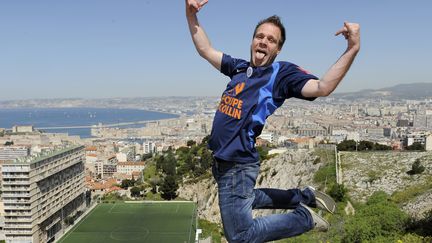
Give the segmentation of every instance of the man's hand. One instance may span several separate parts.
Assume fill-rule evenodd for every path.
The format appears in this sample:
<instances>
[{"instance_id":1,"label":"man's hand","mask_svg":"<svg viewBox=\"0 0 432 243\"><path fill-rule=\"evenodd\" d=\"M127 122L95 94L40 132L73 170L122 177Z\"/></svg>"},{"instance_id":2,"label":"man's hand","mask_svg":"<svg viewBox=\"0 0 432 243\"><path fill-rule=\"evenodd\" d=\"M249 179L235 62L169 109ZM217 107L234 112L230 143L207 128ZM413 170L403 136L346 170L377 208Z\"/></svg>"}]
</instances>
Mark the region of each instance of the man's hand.
<instances>
[{"instance_id":1,"label":"man's hand","mask_svg":"<svg viewBox=\"0 0 432 243\"><path fill-rule=\"evenodd\" d=\"M220 71L223 53L213 48L204 30L200 24L199 24L197 16L197 12L209 1L207 0L185 0L186 6L186 16L188 24L192 39L196 49L200 56L207 60L213 66Z\"/></svg>"},{"instance_id":2,"label":"man's hand","mask_svg":"<svg viewBox=\"0 0 432 243\"><path fill-rule=\"evenodd\" d=\"M199 11L200 11L203 6L209 1L207 0L201 0L203 1L197 0L186 0L186 7L188 12L194 14L195 14Z\"/></svg>"},{"instance_id":3,"label":"man's hand","mask_svg":"<svg viewBox=\"0 0 432 243\"><path fill-rule=\"evenodd\" d=\"M344 27L335 33L336 36L342 34L348 42L348 48L340 58L330 68L320 80L316 80L312 79L307 82L302 89L302 95L305 97L318 97L327 96L331 94L335 89L348 71L356 56L360 49L360 24L354 23L344 22Z\"/></svg>"},{"instance_id":4,"label":"man's hand","mask_svg":"<svg viewBox=\"0 0 432 243\"><path fill-rule=\"evenodd\" d=\"M354 23L344 22L344 26L340 30L335 33L336 36L342 34L348 42L348 49L352 49L353 48L358 51L360 47L360 25L356 23Z\"/></svg>"}]
</instances>

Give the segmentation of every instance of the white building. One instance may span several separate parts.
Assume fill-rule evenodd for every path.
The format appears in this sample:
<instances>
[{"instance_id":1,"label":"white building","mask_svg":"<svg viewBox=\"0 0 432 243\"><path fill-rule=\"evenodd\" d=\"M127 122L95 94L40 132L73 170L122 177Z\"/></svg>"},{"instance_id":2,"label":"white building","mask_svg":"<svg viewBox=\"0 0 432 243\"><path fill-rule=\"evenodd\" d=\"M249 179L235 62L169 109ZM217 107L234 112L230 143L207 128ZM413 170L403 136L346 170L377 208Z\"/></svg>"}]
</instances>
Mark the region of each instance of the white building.
<instances>
[{"instance_id":1,"label":"white building","mask_svg":"<svg viewBox=\"0 0 432 243\"><path fill-rule=\"evenodd\" d=\"M156 144L153 142L144 142L143 145L143 150L144 154L155 153L156 151Z\"/></svg>"},{"instance_id":2,"label":"white building","mask_svg":"<svg viewBox=\"0 0 432 243\"><path fill-rule=\"evenodd\" d=\"M367 128L367 134L368 136L379 137L383 137L384 135L384 129L379 127L369 127L371 128Z\"/></svg>"},{"instance_id":3,"label":"white building","mask_svg":"<svg viewBox=\"0 0 432 243\"><path fill-rule=\"evenodd\" d=\"M129 175L132 175L133 172L140 172L144 170L145 166L145 162L119 162L117 166L117 172Z\"/></svg>"},{"instance_id":4,"label":"white building","mask_svg":"<svg viewBox=\"0 0 432 243\"><path fill-rule=\"evenodd\" d=\"M100 160L96 162L95 161L94 166L96 175L103 179L109 178L113 176L113 174L117 172L117 163L111 163L108 161L102 161Z\"/></svg>"},{"instance_id":5,"label":"white building","mask_svg":"<svg viewBox=\"0 0 432 243\"><path fill-rule=\"evenodd\" d=\"M30 155L30 148L26 146L3 146L5 147L0 147L0 160L13 160L17 158L24 157Z\"/></svg>"},{"instance_id":6,"label":"white building","mask_svg":"<svg viewBox=\"0 0 432 243\"><path fill-rule=\"evenodd\" d=\"M18 126L13 126L12 128L12 132L15 133L30 133L34 132L34 130L33 126L29 125L16 125Z\"/></svg>"},{"instance_id":7,"label":"white building","mask_svg":"<svg viewBox=\"0 0 432 243\"><path fill-rule=\"evenodd\" d=\"M428 151L432 151L432 134L428 134L430 135L426 136L425 150Z\"/></svg>"},{"instance_id":8,"label":"white building","mask_svg":"<svg viewBox=\"0 0 432 243\"><path fill-rule=\"evenodd\" d=\"M274 137L273 133L269 132L264 132L260 134L259 138L260 138L269 142L272 143L274 142Z\"/></svg>"},{"instance_id":9,"label":"white building","mask_svg":"<svg viewBox=\"0 0 432 243\"><path fill-rule=\"evenodd\" d=\"M34 243L45 242L60 238L62 231L65 227L64 222L65 217L74 215L77 210L81 210L85 206L84 185L84 146L71 146L73 147L61 148L45 152L31 157L21 158L11 162L7 162L3 164L2 173L3 177L2 194L2 198L4 203L5 219L4 233L8 243L23 242L30 242Z\"/></svg>"},{"instance_id":10,"label":"white building","mask_svg":"<svg viewBox=\"0 0 432 243\"><path fill-rule=\"evenodd\" d=\"M134 160L136 154L135 151L135 147L133 146L130 146L122 148L120 152L116 153L116 157L119 162L135 161Z\"/></svg>"}]
</instances>

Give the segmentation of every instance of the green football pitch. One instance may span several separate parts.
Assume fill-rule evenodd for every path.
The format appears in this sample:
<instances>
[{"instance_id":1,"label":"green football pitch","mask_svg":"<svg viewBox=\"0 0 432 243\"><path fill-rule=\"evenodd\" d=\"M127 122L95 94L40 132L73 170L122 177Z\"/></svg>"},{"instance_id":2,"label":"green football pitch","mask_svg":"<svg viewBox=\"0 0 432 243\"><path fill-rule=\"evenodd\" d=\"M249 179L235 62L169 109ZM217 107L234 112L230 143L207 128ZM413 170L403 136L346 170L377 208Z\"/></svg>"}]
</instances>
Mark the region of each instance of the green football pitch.
<instances>
[{"instance_id":1,"label":"green football pitch","mask_svg":"<svg viewBox=\"0 0 432 243\"><path fill-rule=\"evenodd\" d=\"M130 243L141 242L160 242L191 243L195 241L196 219L196 207L194 202L156 202L126 203L103 203L96 206L83 220L79 222L64 236L57 242L62 243L93 242L91 243L113 243L126 242Z\"/></svg>"}]
</instances>

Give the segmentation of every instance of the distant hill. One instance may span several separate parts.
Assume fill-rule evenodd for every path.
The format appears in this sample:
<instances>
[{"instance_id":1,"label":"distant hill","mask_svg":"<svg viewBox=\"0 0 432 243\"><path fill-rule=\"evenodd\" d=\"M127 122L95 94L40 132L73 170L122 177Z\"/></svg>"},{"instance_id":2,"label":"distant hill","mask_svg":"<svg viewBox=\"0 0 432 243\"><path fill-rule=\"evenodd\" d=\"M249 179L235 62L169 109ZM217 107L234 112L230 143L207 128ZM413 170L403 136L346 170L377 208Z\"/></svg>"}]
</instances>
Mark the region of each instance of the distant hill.
<instances>
[{"instance_id":1,"label":"distant hill","mask_svg":"<svg viewBox=\"0 0 432 243\"><path fill-rule=\"evenodd\" d=\"M387 99L391 100L410 99L423 99L432 98L432 83L412 83L410 84L401 84L394 86L385 88L377 89L368 89L355 92L343 93L336 93L331 96L338 98L349 99L353 100L358 99Z\"/></svg>"}]
</instances>

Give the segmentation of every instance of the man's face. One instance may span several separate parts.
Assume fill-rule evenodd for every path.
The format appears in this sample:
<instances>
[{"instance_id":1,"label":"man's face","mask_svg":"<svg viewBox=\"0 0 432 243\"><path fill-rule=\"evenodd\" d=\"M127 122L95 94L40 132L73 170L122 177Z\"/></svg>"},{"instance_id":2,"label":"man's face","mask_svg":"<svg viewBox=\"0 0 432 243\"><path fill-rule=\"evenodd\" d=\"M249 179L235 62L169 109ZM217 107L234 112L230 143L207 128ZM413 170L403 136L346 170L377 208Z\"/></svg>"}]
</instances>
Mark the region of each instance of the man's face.
<instances>
[{"instance_id":1,"label":"man's face","mask_svg":"<svg viewBox=\"0 0 432 243\"><path fill-rule=\"evenodd\" d=\"M260 25L257 30L253 39L251 46L251 64L256 67L261 66L266 66L272 63L280 52L279 43L281 40L281 33L279 28L275 25L271 23L265 23Z\"/></svg>"}]
</instances>

